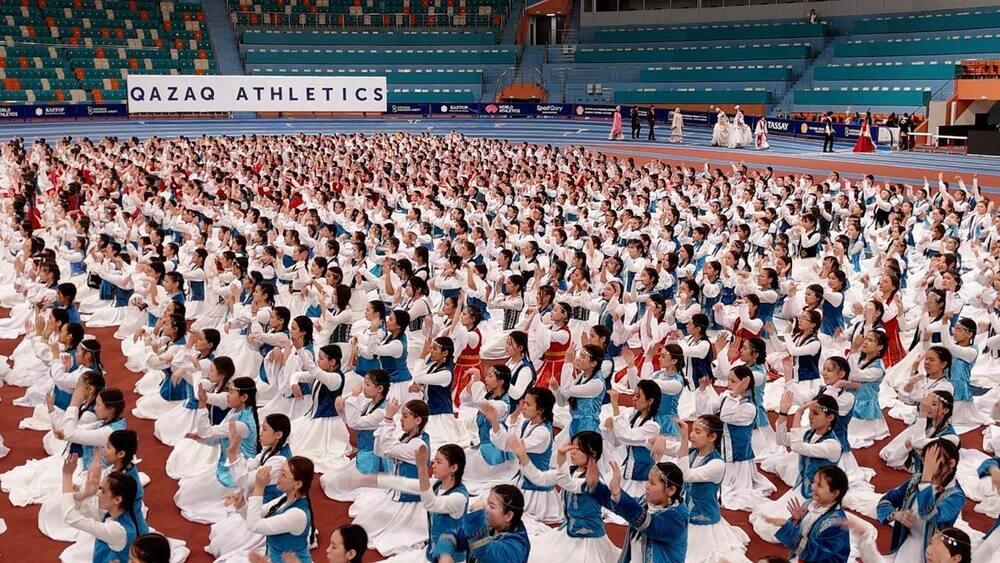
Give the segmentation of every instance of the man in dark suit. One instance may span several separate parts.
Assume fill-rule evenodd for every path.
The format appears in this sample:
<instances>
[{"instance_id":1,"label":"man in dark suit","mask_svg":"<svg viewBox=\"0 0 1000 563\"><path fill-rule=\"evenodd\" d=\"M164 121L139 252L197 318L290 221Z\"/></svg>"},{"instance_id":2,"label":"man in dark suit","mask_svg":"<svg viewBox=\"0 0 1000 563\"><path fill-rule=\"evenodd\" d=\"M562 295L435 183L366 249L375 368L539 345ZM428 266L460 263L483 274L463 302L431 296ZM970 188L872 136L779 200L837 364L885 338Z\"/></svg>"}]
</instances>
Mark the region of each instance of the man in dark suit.
<instances>
[{"instance_id":1,"label":"man in dark suit","mask_svg":"<svg viewBox=\"0 0 1000 563\"><path fill-rule=\"evenodd\" d=\"M834 152L833 148L834 138L834 132L832 112L829 111L823 116L822 121L824 129L824 139L823 152Z\"/></svg>"}]
</instances>

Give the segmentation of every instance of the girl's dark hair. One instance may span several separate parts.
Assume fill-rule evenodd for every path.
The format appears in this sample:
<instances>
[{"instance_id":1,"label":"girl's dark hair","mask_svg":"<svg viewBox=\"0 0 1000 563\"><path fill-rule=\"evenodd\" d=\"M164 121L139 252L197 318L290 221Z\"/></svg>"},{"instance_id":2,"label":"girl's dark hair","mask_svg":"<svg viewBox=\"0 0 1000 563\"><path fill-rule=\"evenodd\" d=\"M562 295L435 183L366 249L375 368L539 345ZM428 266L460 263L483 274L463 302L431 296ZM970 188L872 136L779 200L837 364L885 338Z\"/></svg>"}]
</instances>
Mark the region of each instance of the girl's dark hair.
<instances>
[{"instance_id":1,"label":"girl's dark hair","mask_svg":"<svg viewBox=\"0 0 1000 563\"><path fill-rule=\"evenodd\" d=\"M638 382L637 389L642 391L645 398L651 403L649 407L648 412L641 422L640 425L657 416L662 400L662 391L657 383L649 379L643 379ZM636 410L632 418L632 423L640 416L640 412Z\"/></svg>"},{"instance_id":2,"label":"girl's dark hair","mask_svg":"<svg viewBox=\"0 0 1000 563\"><path fill-rule=\"evenodd\" d=\"M425 401L417 399L406 401L404 408L416 417L420 418L421 421L417 429L417 435L422 434L429 418L429 407Z\"/></svg>"},{"instance_id":3,"label":"girl's dark hair","mask_svg":"<svg viewBox=\"0 0 1000 563\"><path fill-rule=\"evenodd\" d=\"M385 369L374 369L367 372L365 377L370 379L376 387L381 387L382 389L381 395L383 399L376 404L380 404L385 401L385 399L388 394L390 386L390 375Z\"/></svg>"},{"instance_id":4,"label":"girl's dark hair","mask_svg":"<svg viewBox=\"0 0 1000 563\"><path fill-rule=\"evenodd\" d=\"M291 314L288 308L281 306L272 308L272 315L277 316L281 321L283 328L287 329L291 320Z\"/></svg>"},{"instance_id":5,"label":"girl's dark hair","mask_svg":"<svg viewBox=\"0 0 1000 563\"><path fill-rule=\"evenodd\" d=\"M839 405L834 397L826 394L819 394L814 400L819 407L827 414L833 416L828 432L833 432L837 419L839 416Z\"/></svg>"},{"instance_id":6,"label":"girl's dark hair","mask_svg":"<svg viewBox=\"0 0 1000 563\"><path fill-rule=\"evenodd\" d=\"M127 473L120 471L113 471L106 477L110 494L122 498L121 507L131 517L136 529L139 529L137 518L134 512L135 501L138 494L138 485L134 479Z\"/></svg>"},{"instance_id":7,"label":"girl's dark hair","mask_svg":"<svg viewBox=\"0 0 1000 563\"><path fill-rule=\"evenodd\" d=\"M954 527L947 527L941 529L937 532L941 537L943 543L951 556L958 556L960 563L972 563L971 546L971 540L967 533Z\"/></svg>"},{"instance_id":8,"label":"girl's dark hair","mask_svg":"<svg viewBox=\"0 0 1000 563\"><path fill-rule=\"evenodd\" d=\"M170 563L171 554L171 550L169 542L166 537L158 533L147 533L137 537L133 542L130 551L130 555L142 563Z\"/></svg>"},{"instance_id":9,"label":"girl's dark hair","mask_svg":"<svg viewBox=\"0 0 1000 563\"><path fill-rule=\"evenodd\" d=\"M237 390L238 394L246 396L245 407L250 408L253 416L257 432L255 432L256 440L255 452L259 453L261 449L259 438L259 432L260 424L256 399L257 397L257 389L255 381L251 378L242 376L233 379L231 383L233 387Z\"/></svg>"},{"instance_id":10,"label":"girl's dark hair","mask_svg":"<svg viewBox=\"0 0 1000 563\"><path fill-rule=\"evenodd\" d=\"M655 471L657 471L664 477L667 484L675 487L675 491L671 499L672 503L680 502L682 498L682 494L684 482L684 475L680 468L675 464L671 462L660 462L655 465Z\"/></svg>"},{"instance_id":11,"label":"girl's dark hair","mask_svg":"<svg viewBox=\"0 0 1000 563\"><path fill-rule=\"evenodd\" d=\"M504 395L508 392L512 377L512 374L510 368L504 364L498 364L492 367L494 375L501 383L503 391L500 396ZM497 399L500 397L491 395L487 398Z\"/></svg>"},{"instance_id":12,"label":"girl's dark hair","mask_svg":"<svg viewBox=\"0 0 1000 563\"><path fill-rule=\"evenodd\" d=\"M106 408L109 408L115 413L110 422L118 421L122 416L125 408L125 401L123 392L119 389L115 388L105 388L97 393Z\"/></svg>"},{"instance_id":13,"label":"girl's dark hair","mask_svg":"<svg viewBox=\"0 0 1000 563\"><path fill-rule=\"evenodd\" d=\"M603 440L600 434L594 431L584 430L572 436L572 441L576 442L578 449L592 459L597 460L601 458L603 451Z\"/></svg>"},{"instance_id":14,"label":"girl's dark hair","mask_svg":"<svg viewBox=\"0 0 1000 563\"><path fill-rule=\"evenodd\" d=\"M302 456L292 456L287 462L290 468L293 480L301 482L301 487L299 492L306 501L311 529L309 536L310 542L315 539L316 531L309 493L315 473L314 464L310 459Z\"/></svg>"},{"instance_id":15,"label":"girl's dark hair","mask_svg":"<svg viewBox=\"0 0 1000 563\"><path fill-rule=\"evenodd\" d=\"M206 341L210 344L211 348L210 353L214 353L221 341L221 336L218 330L209 328L208 328L201 331Z\"/></svg>"},{"instance_id":16,"label":"girl's dark hair","mask_svg":"<svg viewBox=\"0 0 1000 563\"><path fill-rule=\"evenodd\" d=\"M495 494L503 501L503 508L505 513L509 511L513 515L510 526L512 530L516 530L521 526L523 513L525 508L525 501L522 491L514 485L508 484L502 484L494 487L491 491Z\"/></svg>"},{"instance_id":17,"label":"girl's dark hair","mask_svg":"<svg viewBox=\"0 0 1000 563\"><path fill-rule=\"evenodd\" d=\"M108 444L112 446L117 452L121 452L125 455L122 460L122 467L127 468L131 466L137 450L138 444L138 440L137 433L133 430L116 430L111 433L108 438Z\"/></svg>"},{"instance_id":18,"label":"girl's dark hair","mask_svg":"<svg viewBox=\"0 0 1000 563\"><path fill-rule=\"evenodd\" d=\"M760 365L765 363L766 359L766 343L761 337L753 337L745 342L751 349L755 356L755 361L754 365Z\"/></svg>"},{"instance_id":19,"label":"girl's dark hair","mask_svg":"<svg viewBox=\"0 0 1000 563\"><path fill-rule=\"evenodd\" d=\"M303 315L295 317L294 322L299 330L303 331L303 347L313 343L313 337L314 327L312 319Z\"/></svg>"},{"instance_id":20,"label":"girl's dark hair","mask_svg":"<svg viewBox=\"0 0 1000 563\"><path fill-rule=\"evenodd\" d=\"M841 356L831 356L827 358L827 361L832 361L837 367L837 369L843 372L845 381L850 375L851 370L850 367L850 362L845 358Z\"/></svg>"},{"instance_id":21,"label":"girl's dark hair","mask_svg":"<svg viewBox=\"0 0 1000 563\"><path fill-rule=\"evenodd\" d=\"M934 426L933 421L927 420L926 430L929 436L933 436L939 431L945 427L950 423L953 414L954 404L954 394L945 390L934 390L929 393L936 397L947 409L947 413L939 426Z\"/></svg>"},{"instance_id":22,"label":"girl's dark hair","mask_svg":"<svg viewBox=\"0 0 1000 563\"><path fill-rule=\"evenodd\" d=\"M279 413L273 413L266 416L264 422L275 432L280 432L281 436L277 443L270 447L261 460L261 465L272 457L279 454L281 449L286 445L289 439L291 430L291 423L287 415Z\"/></svg>"},{"instance_id":23,"label":"girl's dark hair","mask_svg":"<svg viewBox=\"0 0 1000 563\"><path fill-rule=\"evenodd\" d=\"M455 444L447 444L442 446L438 450L438 454L442 455L447 460L450 465L455 465L458 467L454 476L456 487L461 485L466 465L466 457L463 448Z\"/></svg>"},{"instance_id":24,"label":"girl's dark hair","mask_svg":"<svg viewBox=\"0 0 1000 563\"><path fill-rule=\"evenodd\" d=\"M522 331L517 330L510 332L509 336L513 342L515 346L521 349L523 354L527 357L529 348L528 343L528 335Z\"/></svg>"},{"instance_id":25,"label":"girl's dark hair","mask_svg":"<svg viewBox=\"0 0 1000 563\"><path fill-rule=\"evenodd\" d=\"M445 352L445 359L442 365L450 365L454 363L454 357L455 347L454 342L450 337L442 336L434 339L434 344L440 347Z\"/></svg>"},{"instance_id":26,"label":"girl's dark hair","mask_svg":"<svg viewBox=\"0 0 1000 563\"><path fill-rule=\"evenodd\" d=\"M721 452L722 448L722 443L724 432L724 425L719 416L712 414L708 414L697 417L707 428L709 432L715 434L714 445L716 451Z\"/></svg>"},{"instance_id":27,"label":"girl's dark hair","mask_svg":"<svg viewBox=\"0 0 1000 563\"><path fill-rule=\"evenodd\" d=\"M831 464L820 467L814 475L814 479L822 476L831 490L837 492L837 496L831 509L838 507L841 503L848 490L849 485L849 481L845 472L836 465Z\"/></svg>"},{"instance_id":28,"label":"girl's dark hair","mask_svg":"<svg viewBox=\"0 0 1000 563\"><path fill-rule=\"evenodd\" d=\"M948 348L938 345L929 347L928 352L934 352L941 362L945 364L944 374L950 380L951 372L951 368L953 360L953 354Z\"/></svg>"},{"instance_id":29,"label":"girl's dark hair","mask_svg":"<svg viewBox=\"0 0 1000 563\"><path fill-rule=\"evenodd\" d=\"M363 527L355 524L348 524L337 528L336 532L340 534L345 551L354 551L355 555L348 563L361 563L368 547L368 536Z\"/></svg>"},{"instance_id":30,"label":"girl's dark hair","mask_svg":"<svg viewBox=\"0 0 1000 563\"><path fill-rule=\"evenodd\" d=\"M213 359L212 362L214 366L221 376L222 378L216 388L216 391L225 391L228 387L235 373L235 365L231 358L227 356L220 356Z\"/></svg>"},{"instance_id":31,"label":"girl's dark hair","mask_svg":"<svg viewBox=\"0 0 1000 563\"><path fill-rule=\"evenodd\" d=\"M555 398L552 392L546 388L534 387L525 392L526 396L531 395L535 400L536 405L542 416L543 421L551 424L554 419L554 415L553 411L555 403Z\"/></svg>"}]
</instances>

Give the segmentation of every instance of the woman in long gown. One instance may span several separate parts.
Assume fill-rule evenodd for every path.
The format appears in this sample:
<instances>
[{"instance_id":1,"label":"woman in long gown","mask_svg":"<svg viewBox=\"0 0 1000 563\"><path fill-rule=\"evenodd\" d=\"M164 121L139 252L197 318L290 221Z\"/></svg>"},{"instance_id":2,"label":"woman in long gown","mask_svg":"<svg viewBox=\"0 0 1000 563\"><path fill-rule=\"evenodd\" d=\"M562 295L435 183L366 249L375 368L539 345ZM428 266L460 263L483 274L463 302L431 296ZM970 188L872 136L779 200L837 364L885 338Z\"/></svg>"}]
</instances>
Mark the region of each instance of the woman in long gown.
<instances>
[{"instance_id":1,"label":"woman in long gown","mask_svg":"<svg viewBox=\"0 0 1000 563\"><path fill-rule=\"evenodd\" d=\"M240 451L243 457L250 458L259 452L258 426L256 399L256 386L253 379L246 377L237 377L231 381L227 398L230 411L222 423L213 426L210 421L207 406L207 394L203 389L199 393L199 412L196 430L187 437L220 445L220 454L216 465L188 478L181 479L174 501L184 517L191 521L210 524L224 519L230 510L225 504L226 496L237 491L236 482L228 466L227 452L229 445L229 421L234 420L240 439Z\"/></svg>"}]
</instances>

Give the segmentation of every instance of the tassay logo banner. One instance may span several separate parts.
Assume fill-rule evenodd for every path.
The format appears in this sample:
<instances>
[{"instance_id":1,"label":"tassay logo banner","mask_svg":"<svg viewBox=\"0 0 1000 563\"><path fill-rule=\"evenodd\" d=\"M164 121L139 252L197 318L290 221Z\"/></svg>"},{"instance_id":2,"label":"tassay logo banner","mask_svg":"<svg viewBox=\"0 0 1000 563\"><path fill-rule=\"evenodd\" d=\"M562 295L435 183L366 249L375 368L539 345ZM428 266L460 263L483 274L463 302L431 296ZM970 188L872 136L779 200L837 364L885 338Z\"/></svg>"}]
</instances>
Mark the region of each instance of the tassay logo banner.
<instances>
[{"instance_id":1,"label":"tassay logo banner","mask_svg":"<svg viewBox=\"0 0 1000 563\"><path fill-rule=\"evenodd\" d=\"M158 75L129 75L126 83L129 113L187 113L251 111L257 112L385 112L387 108L386 77L327 77Z\"/></svg>"}]
</instances>

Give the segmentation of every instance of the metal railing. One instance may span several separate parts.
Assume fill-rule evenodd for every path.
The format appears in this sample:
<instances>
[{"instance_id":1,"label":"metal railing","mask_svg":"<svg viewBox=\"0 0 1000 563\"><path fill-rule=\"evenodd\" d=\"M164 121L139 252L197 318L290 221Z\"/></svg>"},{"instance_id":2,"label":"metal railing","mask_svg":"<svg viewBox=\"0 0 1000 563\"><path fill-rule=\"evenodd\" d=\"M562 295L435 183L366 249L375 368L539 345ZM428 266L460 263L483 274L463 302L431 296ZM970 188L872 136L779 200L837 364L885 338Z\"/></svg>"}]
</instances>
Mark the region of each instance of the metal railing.
<instances>
[{"instance_id":1,"label":"metal railing","mask_svg":"<svg viewBox=\"0 0 1000 563\"><path fill-rule=\"evenodd\" d=\"M770 5L805 4L813 4L824 3L831 0L617 0L615 9L598 9L597 12L631 11L640 10L681 9L722 8ZM584 0L582 11L592 13L590 0Z\"/></svg>"},{"instance_id":2,"label":"metal railing","mask_svg":"<svg viewBox=\"0 0 1000 563\"><path fill-rule=\"evenodd\" d=\"M413 28L438 27L458 27L503 28L505 16L500 14L490 15L469 14L459 15L440 14L386 13L345 14L277 13L264 13L240 11L235 11L230 14L231 22L235 27L314 28Z\"/></svg>"}]
</instances>

